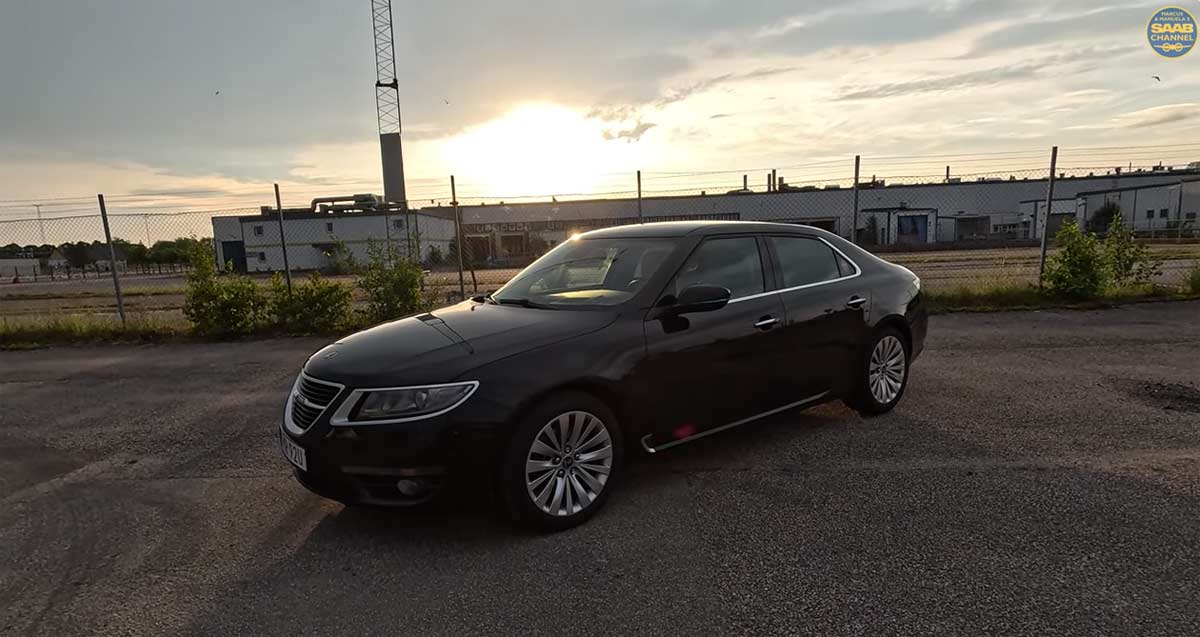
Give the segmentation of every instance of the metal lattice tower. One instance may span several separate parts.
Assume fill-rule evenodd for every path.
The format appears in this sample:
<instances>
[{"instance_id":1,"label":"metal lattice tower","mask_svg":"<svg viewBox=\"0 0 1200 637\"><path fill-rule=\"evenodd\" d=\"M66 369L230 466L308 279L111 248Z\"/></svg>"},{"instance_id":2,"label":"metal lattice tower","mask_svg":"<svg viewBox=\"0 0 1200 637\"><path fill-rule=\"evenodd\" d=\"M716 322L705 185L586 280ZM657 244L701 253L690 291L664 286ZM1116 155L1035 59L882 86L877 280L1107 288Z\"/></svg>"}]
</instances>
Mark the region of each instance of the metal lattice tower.
<instances>
[{"instance_id":1,"label":"metal lattice tower","mask_svg":"<svg viewBox=\"0 0 1200 637\"><path fill-rule=\"evenodd\" d=\"M379 134L400 133L400 123L398 82L395 76L395 67L391 5L390 0L372 0L373 25L377 79L375 84L378 115Z\"/></svg>"},{"instance_id":2,"label":"metal lattice tower","mask_svg":"<svg viewBox=\"0 0 1200 637\"><path fill-rule=\"evenodd\" d=\"M371 0L377 78L375 83L378 127L380 138L385 200L392 202L406 202L400 134L401 126L398 82L396 77L391 4L391 0Z\"/></svg>"}]
</instances>

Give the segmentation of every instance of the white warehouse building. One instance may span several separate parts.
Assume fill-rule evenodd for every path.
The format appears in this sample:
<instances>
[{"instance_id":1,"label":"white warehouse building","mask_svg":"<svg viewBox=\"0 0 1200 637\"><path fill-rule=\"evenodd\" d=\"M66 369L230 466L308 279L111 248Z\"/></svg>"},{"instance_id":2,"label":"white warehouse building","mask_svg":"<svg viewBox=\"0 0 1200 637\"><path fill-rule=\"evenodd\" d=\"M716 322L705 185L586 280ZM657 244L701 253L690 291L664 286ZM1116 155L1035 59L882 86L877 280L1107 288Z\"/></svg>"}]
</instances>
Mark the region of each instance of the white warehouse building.
<instances>
[{"instance_id":1,"label":"white warehouse building","mask_svg":"<svg viewBox=\"0 0 1200 637\"><path fill-rule=\"evenodd\" d=\"M964 182L888 185L879 182L860 184L856 227L853 189L803 187L771 192L740 191L711 195L642 197L633 198L466 205L460 207L466 260L482 263L521 262L577 232L608 226L645 222L693 219L720 219L783 222L813 225L868 245L932 245L940 242L1037 240L1048 223L1050 237L1069 218L1086 227L1104 202L1115 202L1138 233L1173 230L1190 236L1197 232L1197 214L1200 210L1200 169L1190 167L1183 170L1164 169L1082 176L1067 176L1057 179L1049 216L1046 209L1047 179L992 179ZM401 254L417 256L423 264L450 257L455 235L454 212L449 206L386 213L367 207L284 210L283 221L289 264L294 271L332 268L342 247L359 263L366 261L369 242L390 242ZM232 262L235 268L252 273L283 270L277 211L265 207L260 215L212 218L218 263Z\"/></svg>"},{"instance_id":2,"label":"white warehouse building","mask_svg":"<svg viewBox=\"0 0 1200 637\"><path fill-rule=\"evenodd\" d=\"M416 257L419 244L419 261L428 262L440 255L444 258L449 254L455 233L453 215L449 209L432 209L404 212L312 212L306 209L284 209L282 226L286 242L288 266L294 271L333 269L342 250L360 264L368 260L368 247L372 241L382 244L389 243L400 255ZM274 208L264 207L260 215L212 217L216 257L221 270L231 263L237 272L270 272L284 270L284 258L280 235L279 213Z\"/></svg>"}]
</instances>

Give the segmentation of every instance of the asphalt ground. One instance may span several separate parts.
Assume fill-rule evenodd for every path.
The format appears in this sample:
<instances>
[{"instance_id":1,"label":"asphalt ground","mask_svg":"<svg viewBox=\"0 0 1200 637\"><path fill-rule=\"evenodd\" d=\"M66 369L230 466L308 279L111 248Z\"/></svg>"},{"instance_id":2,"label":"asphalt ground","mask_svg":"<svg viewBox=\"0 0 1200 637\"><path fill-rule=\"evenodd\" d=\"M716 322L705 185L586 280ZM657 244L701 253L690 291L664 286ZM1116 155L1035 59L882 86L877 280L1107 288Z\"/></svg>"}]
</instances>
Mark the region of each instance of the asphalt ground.
<instances>
[{"instance_id":1,"label":"asphalt ground","mask_svg":"<svg viewBox=\"0 0 1200 637\"><path fill-rule=\"evenodd\" d=\"M1154 303L1110 310L946 315L932 318L927 350L915 365L907 395L895 413L867 420L835 404L775 417L633 462L606 509L583 527L547 537L517 530L497 515L489 491L465 489L428 514L349 509L309 494L293 481L276 447L275 432L285 392L305 357L323 343L313 339L0 352L0 634L731 634L1199 634L1200 621L1200 303Z\"/></svg>"}]
</instances>

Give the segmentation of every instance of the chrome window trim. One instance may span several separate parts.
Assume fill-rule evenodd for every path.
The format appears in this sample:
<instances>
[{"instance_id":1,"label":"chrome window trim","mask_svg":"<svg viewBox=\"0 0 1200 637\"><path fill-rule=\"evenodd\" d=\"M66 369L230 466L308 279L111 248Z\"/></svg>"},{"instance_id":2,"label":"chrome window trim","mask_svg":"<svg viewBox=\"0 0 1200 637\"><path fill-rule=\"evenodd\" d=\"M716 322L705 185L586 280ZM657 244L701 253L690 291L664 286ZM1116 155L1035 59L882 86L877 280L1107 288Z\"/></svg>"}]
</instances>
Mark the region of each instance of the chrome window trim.
<instances>
[{"instance_id":1,"label":"chrome window trim","mask_svg":"<svg viewBox=\"0 0 1200 637\"><path fill-rule=\"evenodd\" d=\"M843 276L833 279L779 289L747 296L730 299L728 304L765 297L770 295L783 293L826 285L856 278L862 274L862 268L837 247L822 237L818 237L807 235L763 235L764 240L774 237L799 238L821 241L843 258L854 267L855 272L851 275Z\"/></svg>"},{"instance_id":2,"label":"chrome window trim","mask_svg":"<svg viewBox=\"0 0 1200 637\"><path fill-rule=\"evenodd\" d=\"M284 427L290 433L297 436L303 435L311 426L302 428L295 423L292 418L292 408L295 396L297 395L301 378L311 382L337 388L337 392L329 403L325 405L314 405L322 409L314 420L314 424L336 400L345 388L345 385L312 377L301 371L294 382L285 405L284 416Z\"/></svg>"},{"instance_id":3,"label":"chrome window trim","mask_svg":"<svg viewBox=\"0 0 1200 637\"><path fill-rule=\"evenodd\" d=\"M457 382L390 387L361 388L352 390L330 418L330 424L335 427L367 426L404 423L436 417L444 414L458 407L471 397L479 387L479 381L457 381ZM427 414L398 418L381 419L365 421L351 421L349 417L350 413L360 400L369 392L377 392L427 388L434 388L456 386L469 385L471 389L460 399L451 405L439 411Z\"/></svg>"}]
</instances>

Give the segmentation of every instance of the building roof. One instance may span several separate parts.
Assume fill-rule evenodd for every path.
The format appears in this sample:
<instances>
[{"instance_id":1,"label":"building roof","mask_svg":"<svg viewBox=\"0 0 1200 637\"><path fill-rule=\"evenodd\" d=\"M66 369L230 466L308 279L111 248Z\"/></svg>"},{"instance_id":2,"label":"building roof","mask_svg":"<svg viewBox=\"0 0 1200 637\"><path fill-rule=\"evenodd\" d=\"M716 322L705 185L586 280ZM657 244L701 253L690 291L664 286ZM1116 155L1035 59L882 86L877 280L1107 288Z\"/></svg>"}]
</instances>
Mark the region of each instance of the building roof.
<instances>
[{"instance_id":1,"label":"building roof","mask_svg":"<svg viewBox=\"0 0 1200 637\"><path fill-rule=\"evenodd\" d=\"M1181 179L1181 181L1172 183L1163 183L1150 185L1105 189L1089 191L1084 191L1077 193L1077 197L1082 197L1090 195L1106 194L1110 193L1125 192L1149 189L1168 188L1179 186L1182 183L1189 183L1197 180Z\"/></svg>"}]
</instances>

